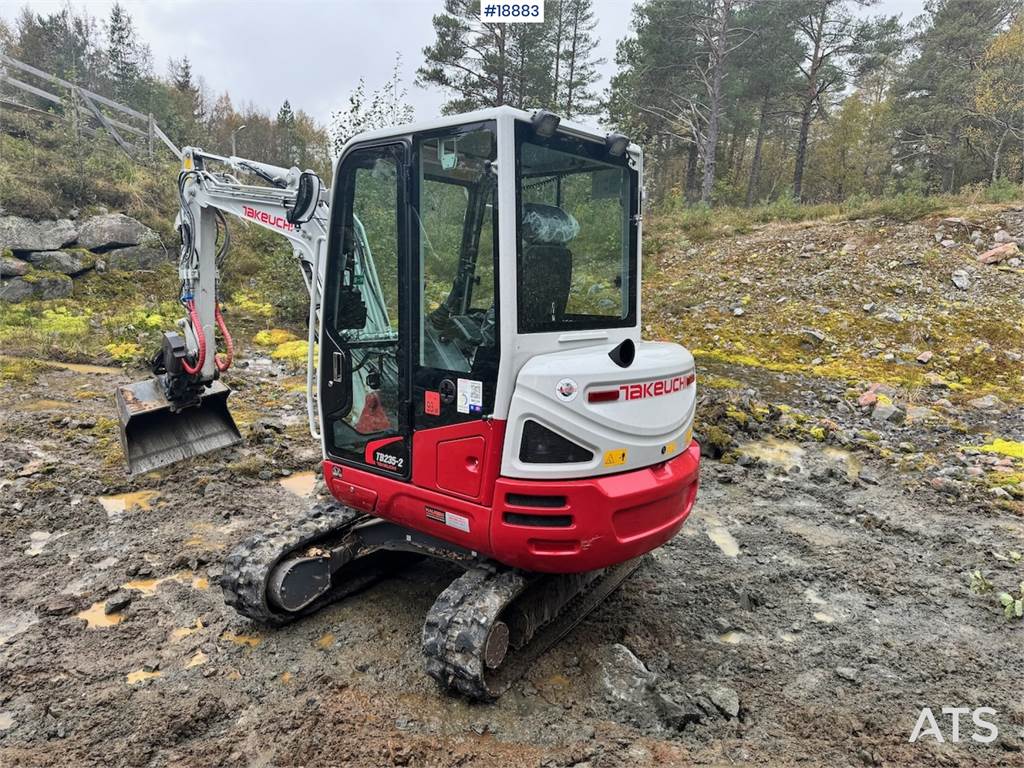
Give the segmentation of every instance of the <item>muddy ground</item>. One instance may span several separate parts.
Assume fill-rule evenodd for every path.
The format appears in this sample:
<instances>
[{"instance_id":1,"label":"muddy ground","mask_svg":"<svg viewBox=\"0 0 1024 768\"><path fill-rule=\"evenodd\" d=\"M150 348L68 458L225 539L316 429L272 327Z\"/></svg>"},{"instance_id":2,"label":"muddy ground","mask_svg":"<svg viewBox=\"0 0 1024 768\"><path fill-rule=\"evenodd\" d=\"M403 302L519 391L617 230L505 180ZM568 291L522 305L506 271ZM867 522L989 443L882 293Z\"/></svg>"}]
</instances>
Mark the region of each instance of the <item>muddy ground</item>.
<instances>
[{"instance_id":1,"label":"muddy ground","mask_svg":"<svg viewBox=\"0 0 1024 768\"><path fill-rule=\"evenodd\" d=\"M420 627L430 604L455 574L447 566L426 562L317 615L277 631L256 627L224 608L218 585L220 561L236 543L271 520L298 513L308 504L318 449L305 432L301 381L260 357L231 377L246 443L204 460L128 482L122 469L111 392L139 372L30 367L0 389L0 627L0 763L4 766L130 765L135 766L589 766L706 765L1024 765L1021 622L1004 619L994 594L1023 580L1024 523L1014 508L971 493L951 494L919 473L899 471L876 453L809 438L781 442L767 421L759 442L739 436L740 451L704 463L698 506L679 537L654 555L626 584L495 705L473 704L441 693L420 667ZM726 397L748 406L752 395L806 407L807 391L828 392L828 382L736 368L716 373L746 382L742 391L705 390L704 412ZM975 743L969 714L956 744L942 706L993 707L1000 737L991 744ZM932 706L948 740L907 741L923 706ZM891 438L925 444L935 432L904 423ZM997 418L1020 440L1021 410L1009 408ZM970 573L979 568L996 588L971 590Z\"/></svg>"}]
</instances>

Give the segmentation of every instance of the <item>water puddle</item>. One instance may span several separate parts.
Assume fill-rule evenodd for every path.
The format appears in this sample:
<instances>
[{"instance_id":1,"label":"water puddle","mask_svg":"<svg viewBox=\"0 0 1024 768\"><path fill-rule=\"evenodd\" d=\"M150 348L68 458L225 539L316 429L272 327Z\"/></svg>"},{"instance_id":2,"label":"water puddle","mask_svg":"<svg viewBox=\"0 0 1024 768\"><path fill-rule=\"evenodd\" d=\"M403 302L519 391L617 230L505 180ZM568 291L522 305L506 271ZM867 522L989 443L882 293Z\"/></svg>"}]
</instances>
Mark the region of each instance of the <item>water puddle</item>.
<instances>
[{"instance_id":1,"label":"water puddle","mask_svg":"<svg viewBox=\"0 0 1024 768\"><path fill-rule=\"evenodd\" d=\"M186 667L188 669L196 667L205 664L208 660L208 655L198 650L193 657L187 662Z\"/></svg>"},{"instance_id":2,"label":"water puddle","mask_svg":"<svg viewBox=\"0 0 1024 768\"><path fill-rule=\"evenodd\" d=\"M46 360L45 364L51 366L80 373L90 374L105 375L115 374L119 375L124 373L123 369L111 367L88 364L61 362Z\"/></svg>"},{"instance_id":3,"label":"water puddle","mask_svg":"<svg viewBox=\"0 0 1024 768\"><path fill-rule=\"evenodd\" d=\"M121 613L117 612L109 614L105 614L106 601L102 601L93 604L88 608L76 614L77 618L84 619L87 623L87 629L93 629L104 628L117 625L122 622L124 617Z\"/></svg>"},{"instance_id":4,"label":"water puddle","mask_svg":"<svg viewBox=\"0 0 1024 768\"><path fill-rule=\"evenodd\" d=\"M801 467L805 451L798 444L773 437L768 437L761 440L753 441L740 445L738 449L741 453L758 459L765 463L780 467L788 471L795 467Z\"/></svg>"},{"instance_id":5,"label":"water puddle","mask_svg":"<svg viewBox=\"0 0 1024 768\"><path fill-rule=\"evenodd\" d=\"M280 485L293 494L301 498L306 498L312 495L314 490L317 479L317 473L311 471L295 473L280 480Z\"/></svg>"},{"instance_id":6,"label":"water puddle","mask_svg":"<svg viewBox=\"0 0 1024 768\"><path fill-rule=\"evenodd\" d=\"M738 544L730 532L721 522L718 518L712 515L705 515L704 520L706 534L711 541L716 544L723 553L728 557L734 558L738 556L740 550Z\"/></svg>"},{"instance_id":7,"label":"water puddle","mask_svg":"<svg viewBox=\"0 0 1024 768\"><path fill-rule=\"evenodd\" d=\"M21 634L39 621L38 617L33 612L20 612L0 618L0 647L11 639Z\"/></svg>"},{"instance_id":8,"label":"water puddle","mask_svg":"<svg viewBox=\"0 0 1024 768\"><path fill-rule=\"evenodd\" d=\"M732 630L734 631L729 631L719 636L719 641L728 645L738 645L749 641L751 636L741 631Z\"/></svg>"},{"instance_id":9,"label":"water puddle","mask_svg":"<svg viewBox=\"0 0 1024 768\"><path fill-rule=\"evenodd\" d=\"M128 684L135 684L150 679L161 677L162 673L158 671L146 671L140 669L127 674L126 677Z\"/></svg>"},{"instance_id":10,"label":"water puddle","mask_svg":"<svg viewBox=\"0 0 1024 768\"><path fill-rule=\"evenodd\" d=\"M31 413L56 411L63 412L70 412L76 407L72 404L54 400L42 399L25 401L18 404L18 410Z\"/></svg>"},{"instance_id":11,"label":"water puddle","mask_svg":"<svg viewBox=\"0 0 1024 768\"><path fill-rule=\"evenodd\" d=\"M335 636L331 633L326 633L317 640L316 644L318 648L325 650L331 647L335 641Z\"/></svg>"},{"instance_id":12,"label":"water puddle","mask_svg":"<svg viewBox=\"0 0 1024 768\"><path fill-rule=\"evenodd\" d=\"M151 510L151 501L159 495L159 491L145 490L109 496L100 496L96 498L108 514L108 518L115 517L128 511L137 509L143 511Z\"/></svg>"},{"instance_id":13,"label":"water puddle","mask_svg":"<svg viewBox=\"0 0 1024 768\"><path fill-rule=\"evenodd\" d=\"M209 580L205 577L196 575L189 571L182 571L165 577L157 578L153 577L137 579L122 584L120 588L139 592L146 596L155 594L159 586L165 583L172 582L183 584L188 584L193 588L199 590L205 590L209 588Z\"/></svg>"},{"instance_id":14,"label":"water puddle","mask_svg":"<svg viewBox=\"0 0 1024 768\"><path fill-rule=\"evenodd\" d=\"M27 556L32 557L40 555L48 543L68 534L65 532L57 534L44 531L34 531L30 533L30 545L24 552Z\"/></svg>"},{"instance_id":15,"label":"water puddle","mask_svg":"<svg viewBox=\"0 0 1024 768\"><path fill-rule=\"evenodd\" d=\"M173 629L170 636L171 642L177 642L187 637L204 628L204 625L201 619L197 619L194 625L189 627L182 627Z\"/></svg>"},{"instance_id":16,"label":"water puddle","mask_svg":"<svg viewBox=\"0 0 1024 768\"><path fill-rule=\"evenodd\" d=\"M831 461L835 463L844 465L848 479L852 481L858 478L863 467L863 463L861 459L850 451L832 446L827 446L822 449L825 456Z\"/></svg>"},{"instance_id":17,"label":"water puddle","mask_svg":"<svg viewBox=\"0 0 1024 768\"><path fill-rule=\"evenodd\" d=\"M257 635L252 635L238 634L228 631L221 634L221 639L225 640L239 646L254 648L261 644L262 638Z\"/></svg>"},{"instance_id":18,"label":"water puddle","mask_svg":"<svg viewBox=\"0 0 1024 768\"><path fill-rule=\"evenodd\" d=\"M229 525L218 527L210 523L202 522L191 523L193 534L183 542L185 546L199 549L219 551L226 547L225 538L230 529Z\"/></svg>"},{"instance_id":19,"label":"water puddle","mask_svg":"<svg viewBox=\"0 0 1024 768\"><path fill-rule=\"evenodd\" d=\"M0 714L0 731L5 731L13 727L14 722L13 713L2 711Z\"/></svg>"}]
</instances>

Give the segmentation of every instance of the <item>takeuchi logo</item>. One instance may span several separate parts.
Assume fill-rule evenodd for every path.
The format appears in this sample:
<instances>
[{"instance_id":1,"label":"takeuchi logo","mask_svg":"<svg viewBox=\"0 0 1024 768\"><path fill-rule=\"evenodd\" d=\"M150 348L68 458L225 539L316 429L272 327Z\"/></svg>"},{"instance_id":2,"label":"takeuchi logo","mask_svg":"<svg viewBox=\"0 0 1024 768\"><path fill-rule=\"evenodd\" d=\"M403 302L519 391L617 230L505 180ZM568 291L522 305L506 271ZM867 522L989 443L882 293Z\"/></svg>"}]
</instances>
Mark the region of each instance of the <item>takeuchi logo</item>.
<instances>
[{"instance_id":1,"label":"takeuchi logo","mask_svg":"<svg viewBox=\"0 0 1024 768\"><path fill-rule=\"evenodd\" d=\"M266 212L247 205L242 205L243 211L245 217L269 226L286 231L293 231L294 225L288 222L287 219L279 215L276 216Z\"/></svg>"},{"instance_id":2,"label":"takeuchi logo","mask_svg":"<svg viewBox=\"0 0 1024 768\"><path fill-rule=\"evenodd\" d=\"M686 388L696 380L694 374L688 374L643 383L625 384L620 386L619 390L624 400L632 400L663 396L678 392Z\"/></svg>"}]
</instances>

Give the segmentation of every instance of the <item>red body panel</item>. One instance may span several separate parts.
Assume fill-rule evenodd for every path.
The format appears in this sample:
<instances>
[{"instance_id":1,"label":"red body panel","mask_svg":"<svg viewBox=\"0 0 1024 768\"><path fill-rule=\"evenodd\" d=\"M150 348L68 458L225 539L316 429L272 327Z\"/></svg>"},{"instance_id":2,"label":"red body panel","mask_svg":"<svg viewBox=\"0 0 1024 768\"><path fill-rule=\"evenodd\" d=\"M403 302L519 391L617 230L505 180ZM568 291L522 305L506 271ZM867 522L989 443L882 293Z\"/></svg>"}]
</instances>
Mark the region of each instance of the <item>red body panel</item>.
<instances>
[{"instance_id":1,"label":"red body panel","mask_svg":"<svg viewBox=\"0 0 1024 768\"><path fill-rule=\"evenodd\" d=\"M600 477L559 481L512 479L498 476L505 425L499 421L477 421L414 432L412 483L325 460L324 473L329 490L343 503L410 528L422 531L523 570L562 573L589 571L625 561L661 546L678 532L692 508L697 493L700 447L694 441L678 457L648 468ZM539 524L554 521L558 527Z\"/></svg>"}]
</instances>

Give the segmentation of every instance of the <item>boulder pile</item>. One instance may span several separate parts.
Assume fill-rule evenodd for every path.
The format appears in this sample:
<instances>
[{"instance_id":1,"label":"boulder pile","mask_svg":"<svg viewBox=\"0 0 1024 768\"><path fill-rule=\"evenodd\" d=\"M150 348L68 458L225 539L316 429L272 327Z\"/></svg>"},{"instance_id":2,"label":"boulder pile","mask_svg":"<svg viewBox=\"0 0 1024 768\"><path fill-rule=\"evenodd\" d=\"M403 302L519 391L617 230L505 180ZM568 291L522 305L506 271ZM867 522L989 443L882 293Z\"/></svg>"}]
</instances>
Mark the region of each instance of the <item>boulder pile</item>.
<instances>
[{"instance_id":1,"label":"boulder pile","mask_svg":"<svg viewBox=\"0 0 1024 768\"><path fill-rule=\"evenodd\" d=\"M131 217L119 213L95 215L77 222L67 219L35 221L16 216L0 216L0 301L17 302L29 299L55 299L70 295L73 290L73 279L94 270L111 270L130 271L153 268L168 261L168 253L155 232Z\"/></svg>"}]
</instances>

